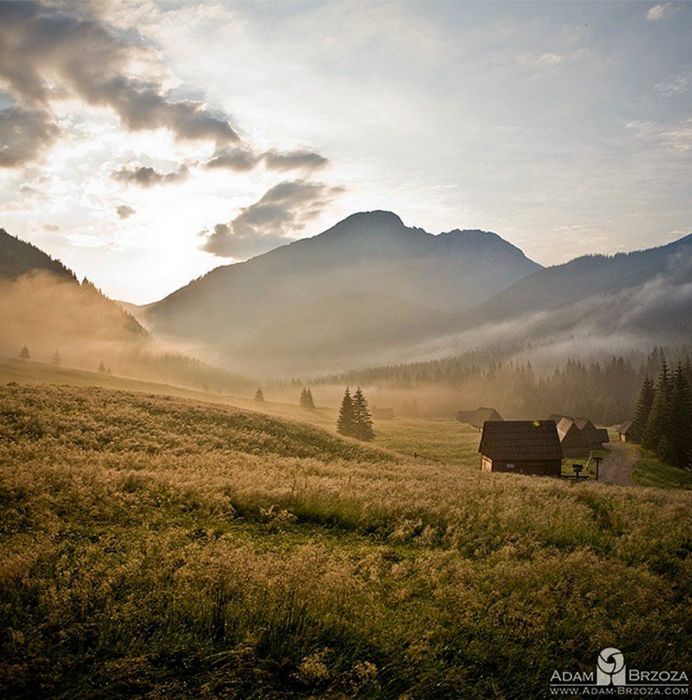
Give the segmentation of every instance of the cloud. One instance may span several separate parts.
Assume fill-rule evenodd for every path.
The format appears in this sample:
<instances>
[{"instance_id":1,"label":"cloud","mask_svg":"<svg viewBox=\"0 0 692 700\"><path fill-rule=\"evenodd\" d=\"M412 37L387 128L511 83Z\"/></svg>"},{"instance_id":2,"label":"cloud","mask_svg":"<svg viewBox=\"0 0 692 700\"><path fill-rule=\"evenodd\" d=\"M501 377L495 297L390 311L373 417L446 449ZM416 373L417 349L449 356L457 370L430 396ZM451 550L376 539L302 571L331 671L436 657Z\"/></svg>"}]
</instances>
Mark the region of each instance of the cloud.
<instances>
[{"instance_id":1,"label":"cloud","mask_svg":"<svg viewBox=\"0 0 692 700\"><path fill-rule=\"evenodd\" d=\"M42 229L52 233L55 233L61 230L61 229L60 225L56 224L48 223L46 223L42 225Z\"/></svg>"},{"instance_id":2,"label":"cloud","mask_svg":"<svg viewBox=\"0 0 692 700\"><path fill-rule=\"evenodd\" d=\"M251 169L255 166L259 159L251 150L241 147L231 147L218 150L210 160L206 164L206 168L226 168L238 171L246 171Z\"/></svg>"},{"instance_id":3,"label":"cloud","mask_svg":"<svg viewBox=\"0 0 692 700\"><path fill-rule=\"evenodd\" d=\"M127 205L123 205L116 206L116 212L120 219L126 219L136 213L135 209Z\"/></svg>"},{"instance_id":4,"label":"cloud","mask_svg":"<svg viewBox=\"0 0 692 700\"><path fill-rule=\"evenodd\" d=\"M291 241L303 230L307 222L320 214L323 210L343 189L339 187L332 187L322 183L295 180L281 182L270 189L255 203L242 210L240 214L228 224L217 224L212 231L204 230L202 234L206 240L200 249L218 256L240 258L255 255Z\"/></svg>"},{"instance_id":5,"label":"cloud","mask_svg":"<svg viewBox=\"0 0 692 700\"><path fill-rule=\"evenodd\" d=\"M297 150L286 152L278 152L274 150L270 150L264 154L263 158L268 169L283 171L294 169L316 170L325 167L329 162L327 158L315 152L306 150Z\"/></svg>"},{"instance_id":6,"label":"cloud","mask_svg":"<svg viewBox=\"0 0 692 700\"><path fill-rule=\"evenodd\" d=\"M647 20L654 21L659 21L663 19L667 16L674 10L673 3L669 2L655 5L649 9L646 15Z\"/></svg>"},{"instance_id":7,"label":"cloud","mask_svg":"<svg viewBox=\"0 0 692 700\"><path fill-rule=\"evenodd\" d=\"M186 166L181 166L180 170L169 173L162 173L149 166L139 166L131 168L124 168L112 173L112 178L119 181L129 184L135 184L142 187L148 187L161 184L170 184L184 181L189 176L189 171Z\"/></svg>"},{"instance_id":8,"label":"cloud","mask_svg":"<svg viewBox=\"0 0 692 700\"><path fill-rule=\"evenodd\" d=\"M685 70L672 77L670 80L656 84L655 89L658 93L668 97L686 93L692 90L692 70Z\"/></svg>"},{"instance_id":9,"label":"cloud","mask_svg":"<svg viewBox=\"0 0 692 700\"><path fill-rule=\"evenodd\" d=\"M72 14L56 6L44 5L34 1L16 2L0 0L0 80L25 110L15 107L3 111L3 129L12 141L3 140L3 165L15 165L32 158L53 141L57 133L56 127L50 123L49 105L51 101L74 95L90 105L110 107L118 114L123 125L130 130L169 129L178 139L213 140L219 147L240 140L224 112L213 112L204 103L194 100L175 101L156 77L135 77L134 70L146 66L151 71L157 57L138 34L114 29L92 17ZM19 120L24 126L16 126Z\"/></svg>"},{"instance_id":10,"label":"cloud","mask_svg":"<svg viewBox=\"0 0 692 700\"><path fill-rule=\"evenodd\" d=\"M53 124L48 112L38 109L28 109L14 105L0 111L0 167L13 167L36 158L51 146L58 136L59 130L57 126Z\"/></svg>"}]
</instances>

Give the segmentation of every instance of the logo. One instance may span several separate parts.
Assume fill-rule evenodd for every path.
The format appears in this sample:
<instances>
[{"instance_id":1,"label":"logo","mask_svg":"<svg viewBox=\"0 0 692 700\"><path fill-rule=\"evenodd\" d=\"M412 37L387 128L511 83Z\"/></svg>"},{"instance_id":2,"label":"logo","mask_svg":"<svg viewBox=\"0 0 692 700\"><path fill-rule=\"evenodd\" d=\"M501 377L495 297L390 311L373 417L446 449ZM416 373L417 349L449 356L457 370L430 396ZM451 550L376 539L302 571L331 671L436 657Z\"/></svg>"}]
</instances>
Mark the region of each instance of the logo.
<instances>
[{"instance_id":1,"label":"logo","mask_svg":"<svg viewBox=\"0 0 692 700\"><path fill-rule=\"evenodd\" d=\"M599 655L597 660L596 683L599 686L622 686L626 685L626 670L623 652L613 647L609 647L602 650Z\"/></svg>"},{"instance_id":2,"label":"logo","mask_svg":"<svg viewBox=\"0 0 692 700\"><path fill-rule=\"evenodd\" d=\"M550 679L550 696L557 696L639 696L643 695L673 697L689 697L689 680L685 671L655 671L641 670L626 666L624 653L615 647L607 647L598 654L595 671L554 671Z\"/></svg>"}]
</instances>

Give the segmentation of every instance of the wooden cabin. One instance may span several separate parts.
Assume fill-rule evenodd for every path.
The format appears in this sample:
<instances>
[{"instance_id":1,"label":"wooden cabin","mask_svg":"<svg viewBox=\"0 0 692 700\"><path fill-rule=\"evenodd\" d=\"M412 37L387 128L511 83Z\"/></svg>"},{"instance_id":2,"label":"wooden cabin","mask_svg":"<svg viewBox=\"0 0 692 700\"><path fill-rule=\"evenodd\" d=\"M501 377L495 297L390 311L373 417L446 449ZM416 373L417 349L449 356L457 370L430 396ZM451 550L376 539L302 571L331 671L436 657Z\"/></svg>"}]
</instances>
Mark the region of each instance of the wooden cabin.
<instances>
[{"instance_id":1,"label":"wooden cabin","mask_svg":"<svg viewBox=\"0 0 692 700\"><path fill-rule=\"evenodd\" d=\"M509 472L547 476L560 476L563 453L555 422L550 420L543 421L487 421L484 425L479 450L481 457L481 467L483 471Z\"/></svg>"},{"instance_id":2,"label":"wooden cabin","mask_svg":"<svg viewBox=\"0 0 692 700\"><path fill-rule=\"evenodd\" d=\"M567 417L563 417L557 425L557 430L563 453L567 456L577 456L582 454L591 450L591 440L589 435L580 430L578 426L572 418Z\"/></svg>"},{"instance_id":3,"label":"wooden cabin","mask_svg":"<svg viewBox=\"0 0 692 700\"><path fill-rule=\"evenodd\" d=\"M633 440L633 421L629 420L621 424L618 428L618 432L619 440L623 442L629 442Z\"/></svg>"},{"instance_id":4,"label":"wooden cabin","mask_svg":"<svg viewBox=\"0 0 692 700\"><path fill-rule=\"evenodd\" d=\"M496 409L488 407L479 407L474 411L459 411L457 414L457 421L469 424L481 431L485 422L490 421L503 421L502 417Z\"/></svg>"},{"instance_id":5,"label":"wooden cabin","mask_svg":"<svg viewBox=\"0 0 692 700\"><path fill-rule=\"evenodd\" d=\"M393 408L384 408L372 407L372 415L373 419L378 420L390 420L394 418L394 412Z\"/></svg>"},{"instance_id":6,"label":"wooden cabin","mask_svg":"<svg viewBox=\"0 0 692 700\"><path fill-rule=\"evenodd\" d=\"M564 454L568 456L577 456L594 449L601 449L604 443L609 441L607 429L598 429L588 418L572 418L564 415L557 424L557 428Z\"/></svg>"}]
</instances>

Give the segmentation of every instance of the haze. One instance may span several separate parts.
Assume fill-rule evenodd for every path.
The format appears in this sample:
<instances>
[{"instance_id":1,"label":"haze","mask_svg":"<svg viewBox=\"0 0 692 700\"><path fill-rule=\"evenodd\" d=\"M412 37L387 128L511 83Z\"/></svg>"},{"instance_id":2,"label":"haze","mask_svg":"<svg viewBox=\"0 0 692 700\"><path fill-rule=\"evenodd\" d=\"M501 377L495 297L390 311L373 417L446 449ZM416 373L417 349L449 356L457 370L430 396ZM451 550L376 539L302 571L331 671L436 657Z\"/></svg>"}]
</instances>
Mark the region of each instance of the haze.
<instances>
[{"instance_id":1,"label":"haze","mask_svg":"<svg viewBox=\"0 0 692 700\"><path fill-rule=\"evenodd\" d=\"M692 5L688 3L487 3L235 2L13 3L0 3L0 206L4 227L62 260L80 276L87 275L113 297L139 303L156 300L214 267L253 256L294 239L316 234L356 210L395 210L407 224L436 232L468 227L496 231L542 265L553 264L586 252L612 253L663 244L689 232L692 194L688 172L692 150L691 90Z\"/></svg>"}]
</instances>

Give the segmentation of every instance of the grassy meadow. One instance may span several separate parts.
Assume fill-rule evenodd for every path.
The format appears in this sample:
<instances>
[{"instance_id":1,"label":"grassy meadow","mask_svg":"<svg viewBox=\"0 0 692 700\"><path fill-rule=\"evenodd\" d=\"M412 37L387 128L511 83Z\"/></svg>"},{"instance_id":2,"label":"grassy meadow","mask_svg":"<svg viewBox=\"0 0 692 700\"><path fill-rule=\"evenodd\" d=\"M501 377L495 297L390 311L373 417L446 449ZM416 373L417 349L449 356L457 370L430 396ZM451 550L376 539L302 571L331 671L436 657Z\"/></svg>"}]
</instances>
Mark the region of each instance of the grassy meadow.
<instances>
[{"instance_id":1,"label":"grassy meadow","mask_svg":"<svg viewBox=\"0 0 692 700\"><path fill-rule=\"evenodd\" d=\"M115 698L532 698L545 697L553 669L591 670L598 650L614 644L639 668L689 668L690 492L621 487L479 472L472 431L464 433L459 447L451 424L432 425L415 440L415 425L382 421L378 446L364 446L309 425L186 396L98 387L14 383L0 385L0 697ZM448 431L446 440L437 440L434 431ZM405 457L417 450L424 458Z\"/></svg>"}]
</instances>

